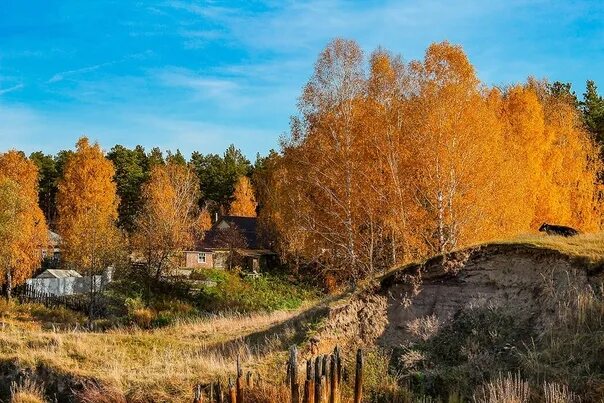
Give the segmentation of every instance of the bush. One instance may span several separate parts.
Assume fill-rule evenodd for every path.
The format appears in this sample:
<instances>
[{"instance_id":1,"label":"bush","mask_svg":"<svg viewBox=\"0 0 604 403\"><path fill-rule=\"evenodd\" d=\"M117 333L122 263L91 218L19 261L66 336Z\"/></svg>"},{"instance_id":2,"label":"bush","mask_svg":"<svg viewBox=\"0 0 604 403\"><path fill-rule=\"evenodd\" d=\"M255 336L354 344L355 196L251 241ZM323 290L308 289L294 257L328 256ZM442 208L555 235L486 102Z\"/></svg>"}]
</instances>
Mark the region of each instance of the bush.
<instances>
[{"instance_id":1,"label":"bush","mask_svg":"<svg viewBox=\"0 0 604 403\"><path fill-rule=\"evenodd\" d=\"M520 352L534 335L529 316L508 308L474 308L461 311L448 323L441 327L430 322L430 326L416 325L418 332L417 342L403 348L395 349L393 364L409 382L413 392L427 394L445 399L453 391L459 391L463 396L471 397L476 386L482 384L484 380L496 376L500 373L515 372L521 368ZM429 332L425 330L426 326L430 328Z\"/></svg>"},{"instance_id":2,"label":"bush","mask_svg":"<svg viewBox=\"0 0 604 403\"><path fill-rule=\"evenodd\" d=\"M32 303L16 305L17 312L26 313L40 321L48 323L66 325L72 326L77 324L81 324L85 322L85 316L73 310L63 307L58 307L50 308L42 304Z\"/></svg>"},{"instance_id":3,"label":"bush","mask_svg":"<svg viewBox=\"0 0 604 403\"><path fill-rule=\"evenodd\" d=\"M148 329L152 327L152 324L155 319L156 315L151 309L147 308L137 308L131 312L129 316L132 322L142 329Z\"/></svg>"},{"instance_id":4,"label":"bush","mask_svg":"<svg viewBox=\"0 0 604 403\"><path fill-rule=\"evenodd\" d=\"M199 305L201 309L212 312L221 311L253 312L260 311L269 312L277 310L297 309L304 301L313 297L314 293L306 287L292 284L275 275L265 275L255 278L243 278L237 273L213 270L209 270L205 278L215 282L216 286L207 286L202 289L199 298Z\"/></svg>"}]
</instances>

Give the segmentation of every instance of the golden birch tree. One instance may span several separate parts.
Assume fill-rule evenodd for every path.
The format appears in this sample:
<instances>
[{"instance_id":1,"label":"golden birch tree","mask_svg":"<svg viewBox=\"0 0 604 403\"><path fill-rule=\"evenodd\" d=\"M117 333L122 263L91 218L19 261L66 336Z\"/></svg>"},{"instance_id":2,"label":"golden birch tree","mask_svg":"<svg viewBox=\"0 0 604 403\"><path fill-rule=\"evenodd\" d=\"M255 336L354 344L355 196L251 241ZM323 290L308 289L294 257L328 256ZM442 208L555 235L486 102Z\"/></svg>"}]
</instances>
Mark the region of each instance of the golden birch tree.
<instances>
[{"instance_id":1,"label":"golden birch tree","mask_svg":"<svg viewBox=\"0 0 604 403\"><path fill-rule=\"evenodd\" d=\"M157 165L152 168L149 178L142 188L143 208L136 220L136 228L132 238L132 245L135 251L142 256L145 266L145 275L149 288L152 282L158 282L167 271L176 267L178 263L178 254L184 250L193 246L193 237L198 222L197 217L197 202L199 198L199 183L195 174L188 166L169 162L165 165Z\"/></svg>"},{"instance_id":2,"label":"golden birch tree","mask_svg":"<svg viewBox=\"0 0 604 403\"><path fill-rule=\"evenodd\" d=\"M22 153L12 150L0 155L0 270L3 274L0 278L0 284L4 284L9 298L12 287L25 281L40 265L42 258L42 250L48 248L48 233L44 216L37 202L38 194L38 172L34 163L26 158Z\"/></svg>"},{"instance_id":3,"label":"golden birch tree","mask_svg":"<svg viewBox=\"0 0 604 403\"><path fill-rule=\"evenodd\" d=\"M58 185L57 203L58 213L58 231L62 238L61 252L63 261L66 265L91 276L99 273L108 266L114 263L120 243L120 234L116 226L118 215L118 198L116 194L116 185L113 179L115 173L113 165L105 156L97 143L91 145L87 137L81 137L76 144L76 150L67 160L63 176Z\"/></svg>"}]
</instances>

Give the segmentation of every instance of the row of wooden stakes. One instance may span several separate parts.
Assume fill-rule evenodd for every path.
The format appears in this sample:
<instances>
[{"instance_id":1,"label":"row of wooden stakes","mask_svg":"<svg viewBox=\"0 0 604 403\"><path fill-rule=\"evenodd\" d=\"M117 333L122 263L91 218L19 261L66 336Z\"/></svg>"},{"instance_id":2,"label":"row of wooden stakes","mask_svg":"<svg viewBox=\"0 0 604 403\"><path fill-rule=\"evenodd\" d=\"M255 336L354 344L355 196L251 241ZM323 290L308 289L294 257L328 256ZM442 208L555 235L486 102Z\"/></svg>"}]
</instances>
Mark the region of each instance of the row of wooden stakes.
<instances>
[{"instance_id":1,"label":"row of wooden stakes","mask_svg":"<svg viewBox=\"0 0 604 403\"><path fill-rule=\"evenodd\" d=\"M348 372L342 365L342 360L339 348L335 348L333 354L320 356L306 360L306 376L302 383L299 374L297 347L291 346L287 366L285 383L288 390L291 403L342 403L342 384L348 381ZM237 376L234 383L230 378L226 388L219 382L203 385L197 385L194 391L194 403L241 403L250 402L246 397L246 391L262 386L262 382L259 376L255 377L249 371L244 378L238 356L237 361ZM362 402L363 366L363 352L359 348L356 355L353 402L358 403Z\"/></svg>"}]
</instances>

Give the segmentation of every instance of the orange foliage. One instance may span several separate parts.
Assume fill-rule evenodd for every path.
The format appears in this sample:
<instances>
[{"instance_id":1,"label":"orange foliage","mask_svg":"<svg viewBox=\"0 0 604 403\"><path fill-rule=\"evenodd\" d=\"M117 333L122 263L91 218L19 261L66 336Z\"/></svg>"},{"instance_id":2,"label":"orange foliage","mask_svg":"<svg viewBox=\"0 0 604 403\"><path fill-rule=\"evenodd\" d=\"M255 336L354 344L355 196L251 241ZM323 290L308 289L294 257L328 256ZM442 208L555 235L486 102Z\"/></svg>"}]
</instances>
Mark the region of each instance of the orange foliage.
<instances>
[{"instance_id":1,"label":"orange foliage","mask_svg":"<svg viewBox=\"0 0 604 403\"><path fill-rule=\"evenodd\" d=\"M58 214L58 230L63 240L62 249L62 259L77 270L82 270L91 273L101 270L111 263L116 249L119 243L119 233L116 227L118 199L116 192L116 185L113 179L115 173L113 165L104 155L98 144L91 145L86 137L82 137L76 144L76 151L67 161L63 176L58 186L57 202Z\"/></svg>"},{"instance_id":2,"label":"orange foliage","mask_svg":"<svg viewBox=\"0 0 604 403\"><path fill-rule=\"evenodd\" d=\"M173 263L172 259L176 253L193 246L193 238L198 222L195 217L197 210L197 202L199 198L199 183L195 175L189 167L181 164L169 162L165 165L155 165L152 169L149 179L143 186L142 192L143 200L143 208L136 222L136 228L132 238L133 247L143 256L147 266L147 275L157 280Z\"/></svg>"},{"instance_id":3,"label":"orange foliage","mask_svg":"<svg viewBox=\"0 0 604 403\"><path fill-rule=\"evenodd\" d=\"M241 176L236 183L233 196L233 201L230 206L229 210L229 214L234 216L251 217L256 217L256 209L257 205L253 189L250 181L247 176Z\"/></svg>"},{"instance_id":4,"label":"orange foliage","mask_svg":"<svg viewBox=\"0 0 604 403\"><path fill-rule=\"evenodd\" d=\"M534 230L545 221L575 226L584 231L596 230L600 216L596 202L597 149L580 125L576 109L564 99L558 99L541 83L530 82L524 86L514 86L502 92L481 83L462 49L446 42L430 45L423 60L407 63L381 49L371 55L368 74L364 70L363 53L355 42L337 39L320 54L313 75L304 89L300 102L301 117L293 121L291 135L282 143L282 156L271 170L270 190L262 201L262 222L269 222L282 253L296 262L300 260L344 279L355 279L381 268L476 243Z\"/></svg>"},{"instance_id":5,"label":"orange foliage","mask_svg":"<svg viewBox=\"0 0 604 403\"><path fill-rule=\"evenodd\" d=\"M42 256L42 250L48 246L48 236L46 223L42 212L37 203L38 193L38 172L34 163L26 158L22 153L12 150L0 155L0 259L0 270L6 275L0 277L0 284L4 283L7 273L11 275L13 284L20 284L33 273L39 267Z\"/></svg>"}]
</instances>

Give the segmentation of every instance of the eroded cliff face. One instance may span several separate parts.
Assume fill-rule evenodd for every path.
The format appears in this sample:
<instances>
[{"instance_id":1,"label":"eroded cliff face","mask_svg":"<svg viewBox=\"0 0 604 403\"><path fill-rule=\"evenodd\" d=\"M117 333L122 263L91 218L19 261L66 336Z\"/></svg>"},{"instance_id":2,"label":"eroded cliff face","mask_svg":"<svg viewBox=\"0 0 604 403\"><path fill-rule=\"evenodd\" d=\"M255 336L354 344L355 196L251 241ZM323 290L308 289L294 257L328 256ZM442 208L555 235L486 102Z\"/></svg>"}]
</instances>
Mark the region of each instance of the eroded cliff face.
<instances>
[{"instance_id":1,"label":"eroded cliff face","mask_svg":"<svg viewBox=\"0 0 604 403\"><path fill-rule=\"evenodd\" d=\"M542 327L555 311L555 303L562 294L587 287L596 274L584 262L550 250L511 245L493 245L433 259L420 266L411 267L404 271L394 273L382 280L380 292L388 297L387 317L389 322L378 343L387 346L402 344L414 335L414 329L409 327L415 320L430 317L443 324L464 308L475 307L509 307L523 317L530 316L536 328ZM415 292L410 282L421 277L421 283Z\"/></svg>"},{"instance_id":2,"label":"eroded cliff face","mask_svg":"<svg viewBox=\"0 0 604 403\"><path fill-rule=\"evenodd\" d=\"M602 281L602 268L577 258L572 258L556 251L521 245L489 245L430 259L425 264L409 266L384 277L376 288L359 294L351 299L348 303L333 310L330 314L323 333L327 337L342 344L342 339L355 340L361 344L376 344L386 347L395 347L421 336L421 331L430 331L426 327L440 327L459 312L468 307L502 307L512 309L519 318L530 318L530 322L537 330L545 325L554 315L561 296L569 295L574 291L598 284Z\"/></svg>"}]
</instances>

